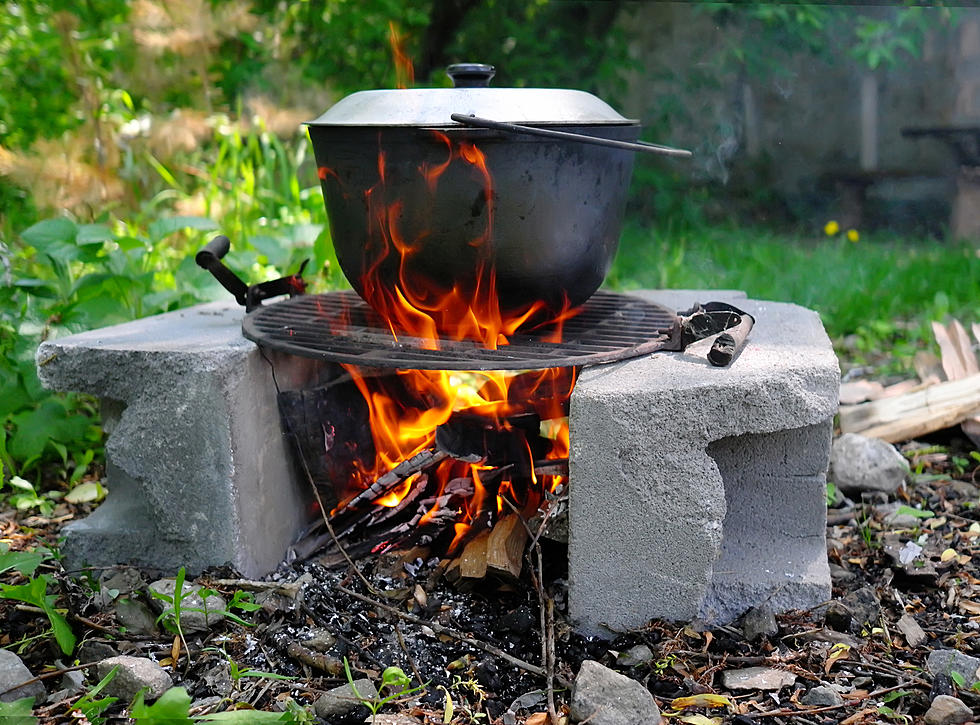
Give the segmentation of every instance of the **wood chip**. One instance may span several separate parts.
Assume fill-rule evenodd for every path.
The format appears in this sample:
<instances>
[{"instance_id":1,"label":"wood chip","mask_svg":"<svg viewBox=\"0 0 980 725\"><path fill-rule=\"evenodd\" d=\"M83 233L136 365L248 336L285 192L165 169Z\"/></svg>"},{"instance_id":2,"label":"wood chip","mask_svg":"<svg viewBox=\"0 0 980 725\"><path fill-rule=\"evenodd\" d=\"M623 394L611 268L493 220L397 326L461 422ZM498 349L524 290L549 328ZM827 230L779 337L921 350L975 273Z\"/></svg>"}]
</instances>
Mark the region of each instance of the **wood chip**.
<instances>
[{"instance_id":1,"label":"wood chip","mask_svg":"<svg viewBox=\"0 0 980 725\"><path fill-rule=\"evenodd\" d=\"M488 570L493 573L515 578L519 577L523 563L525 546L528 538L527 530L517 514L513 513L499 520L490 532L488 541L486 562Z\"/></svg>"},{"instance_id":2,"label":"wood chip","mask_svg":"<svg viewBox=\"0 0 980 725\"><path fill-rule=\"evenodd\" d=\"M906 613L897 621L897 628L901 631L910 647L917 647L927 639L927 635L918 623L910 614Z\"/></svg>"}]
</instances>

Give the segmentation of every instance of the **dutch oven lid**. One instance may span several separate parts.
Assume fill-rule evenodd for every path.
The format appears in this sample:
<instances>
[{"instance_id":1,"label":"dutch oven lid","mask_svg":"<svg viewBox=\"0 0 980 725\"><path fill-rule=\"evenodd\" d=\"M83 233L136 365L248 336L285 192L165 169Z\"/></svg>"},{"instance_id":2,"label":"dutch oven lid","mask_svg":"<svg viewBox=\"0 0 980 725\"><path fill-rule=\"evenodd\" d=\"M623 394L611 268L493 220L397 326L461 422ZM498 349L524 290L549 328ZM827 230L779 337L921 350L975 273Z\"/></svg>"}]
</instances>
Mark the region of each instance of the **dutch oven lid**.
<instances>
[{"instance_id":1,"label":"dutch oven lid","mask_svg":"<svg viewBox=\"0 0 980 725\"><path fill-rule=\"evenodd\" d=\"M510 122L534 125L621 125L639 123L625 118L596 96L580 90L527 88L490 88L489 84L496 71L492 65L467 63L448 66L447 73L453 80L454 88L393 89L356 92L342 99L318 118L306 124L310 126L454 127L462 125L450 120L451 113L496 118Z\"/></svg>"}]
</instances>

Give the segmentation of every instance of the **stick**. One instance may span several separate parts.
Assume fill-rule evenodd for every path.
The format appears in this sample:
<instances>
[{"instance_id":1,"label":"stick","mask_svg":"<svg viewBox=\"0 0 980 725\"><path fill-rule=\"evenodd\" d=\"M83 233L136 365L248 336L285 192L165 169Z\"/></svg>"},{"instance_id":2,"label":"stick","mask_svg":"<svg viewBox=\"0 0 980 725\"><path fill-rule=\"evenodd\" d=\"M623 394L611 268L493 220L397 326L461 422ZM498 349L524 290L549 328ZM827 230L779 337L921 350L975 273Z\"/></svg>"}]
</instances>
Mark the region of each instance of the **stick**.
<instances>
[{"instance_id":1,"label":"stick","mask_svg":"<svg viewBox=\"0 0 980 725\"><path fill-rule=\"evenodd\" d=\"M439 450L427 449L401 462L390 471L380 477L366 489L358 494L342 507L343 511L354 511L363 504L387 493L409 476L442 461L449 455Z\"/></svg>"},{"instance_id":2,"label":"stick","mask_svg":"<svg viewBox=\"0 0 980 725\"><path fill-rule=\"evenodd\" d=\"M432 621L425 620L398 609L372 599L340 585L335 585L337 590L354 598L376 607L381 610L412 623L428 627L437 634L444 634L506 661L530 673L543 677L547 674L544 669L513 656L485 642L475 639L453 629ZM564 687L569 687L570 683L560 678L559 683Z\"/></svg>"},{"instance_id":3,"label":"stick","mask_svg":"<svg viewBox=\"0 0 980 725\"><path fill-rule=\"evenodd\" d=\"M84 669L97 665L98 661L94 661L70 667L60 669L44 673L31 678L23 682L10 687L0 692L0 697L27 685L47 679L62 675L67 673Z\"/></svg>"},{"instance_id":4,"label":"stick","mask_svg":"<svg viewBox=\"0 0 980 725\"><path fill-rule=\"evenodd\" d=\"M912 683L904 682L901 684L878 690L857 698L850 699L839 705L834 705L818 707L810 709L795 709L785 708L777 710L746 715L746 717L753 718L762 718L812 714L834 710L853 705L908 686Z\"/></svg>"}]
</instances>

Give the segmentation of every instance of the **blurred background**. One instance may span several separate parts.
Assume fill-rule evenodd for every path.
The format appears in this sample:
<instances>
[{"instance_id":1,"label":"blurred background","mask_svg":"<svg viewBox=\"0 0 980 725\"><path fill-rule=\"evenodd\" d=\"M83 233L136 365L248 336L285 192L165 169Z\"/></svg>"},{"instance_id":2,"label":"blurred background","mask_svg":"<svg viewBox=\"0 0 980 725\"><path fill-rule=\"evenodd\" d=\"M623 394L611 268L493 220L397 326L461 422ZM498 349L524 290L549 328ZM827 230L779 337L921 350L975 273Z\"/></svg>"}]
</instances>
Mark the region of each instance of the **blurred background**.
<instances>
[{"instance_id":1,"label":"blurred background","mask_svg":"<svg viewBox=\"0 0 980 725\"><path fill-rule=\"evenodd\" d=\"M979 318L980 238L980 9L886 5L515 0L67 0L7 1L0 16L0 382L0 456L8 468L27 472L52 459L69 469L101 446L92 400L41 391L34 372L34 350L41 339L228 296L192 260L193 252L219 229L234 241L228 263L250 282L292 272L309 257L315 289L346 286L336 266L308 139L302 126L351 91L400 85L448 86L444 68L452 62L481 61L497 66L495 85L588 89L645 126L644 139L693 149L692 161L637 158L621 251L606 284L613 287L743 288L753 297L797 302L819 310L847 370L864 369L883 376L909 373L915 353L932 345L929 321L953 316Z\"/></svg>"}]
</instances>

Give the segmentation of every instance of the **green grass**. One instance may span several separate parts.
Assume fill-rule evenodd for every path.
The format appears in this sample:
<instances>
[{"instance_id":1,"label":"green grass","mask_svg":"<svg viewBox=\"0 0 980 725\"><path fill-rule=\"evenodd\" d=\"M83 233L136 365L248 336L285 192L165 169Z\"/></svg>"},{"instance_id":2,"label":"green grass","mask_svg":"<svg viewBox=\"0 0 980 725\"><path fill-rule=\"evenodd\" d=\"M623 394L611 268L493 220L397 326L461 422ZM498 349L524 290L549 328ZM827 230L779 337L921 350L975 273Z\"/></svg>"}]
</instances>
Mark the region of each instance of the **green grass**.
<instances>
[{"instance_id":1,"label":"green grass","mask_svg":"<svg viewBox=\"0 0 980 725\"><path fill-rule=\"evenodd\" d=\"M839 350L859 364L867 354L885 373L911 371L911 354L931 344L930 321L956 317L965 322L980 321L980 253L975 245L931 240L906 240L870 235L854 243L839 237L801 237L764 230L709 227L677 232L647 229L627 224L615 262L606 284L613 289L661 288L742 289L752 298L791 302L817 310Z\"/></svg>"}]
</instances>

